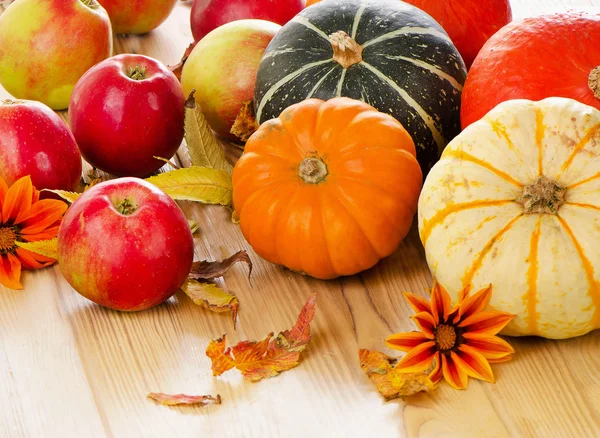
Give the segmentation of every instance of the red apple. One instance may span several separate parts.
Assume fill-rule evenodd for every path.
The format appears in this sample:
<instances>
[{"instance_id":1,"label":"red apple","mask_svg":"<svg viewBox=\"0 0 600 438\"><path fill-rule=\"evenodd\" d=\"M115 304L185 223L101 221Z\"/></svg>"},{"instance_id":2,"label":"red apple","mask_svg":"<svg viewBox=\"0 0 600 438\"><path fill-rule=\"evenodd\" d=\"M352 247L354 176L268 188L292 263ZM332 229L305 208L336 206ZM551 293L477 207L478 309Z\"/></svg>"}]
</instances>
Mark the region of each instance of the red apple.
<instances>
[{"instance_id":1,"label":"red apple","mask_svg":"<svg viewBox=\"0 0 600 438\"><path fill-rule=\"evenodd\" d=\"M165 163L152 157L172 158L180 145L184 134L184 106L185 98L180 84L174 74L158 61L142 55L123 54L108 59L89 70L77 83L69 107L69 112L71 128L84 158L95 167L117 176L146 176L159 169Z\"/></svg>"},{"instance_id":2,"label":"red apple","mask_svg":"<svg viewBox=\"0 0 600 438\"><path fill-rule=\"evenodd\" d=\"M286 24L290 20L304 8L304 0L194 0L191 13L191 27L194 38L197 42L210 32L224 24L237 20L248 19L260 19L273 22L282 25Z\"/></svg>"},{"instance_id":3,"label":"red apple","mask_svg":"<svg viewBox=\"0 0 600 438\"><path fill-rule=\"evenodd\" d=\"M94 0L18 0L10 5L0 16L0 83L11 94L18 99L27 99L40 101L56 110L67 109L73 88L77 81L90 67L112 55L112 34L109 18L105 10Z\"/></svg>"},{"instance_id":4,"label":"red apple","mask_svg":"<svg viewBox=\"0 0 600 438\"><path fill-rule=\"evenodd\" d=\"M143 34L149 32L157 27L167 19L176 4L177 0L97 0L108 12L114 32L118 34Z\"/></svg>"},{"instance_id":5,"label":"red apple","mask_svg":"<svg viewBox=\"0 0 600 438\"><path fill-rule=\"evenodd\" d=\"M181 77L183 88L186 95L196 89L195 99L200 104L203 113L212 129L220 135L231 140L239 140L230 131L244 101L253 100L256 76L263 53L272 39L281 27L277 24L262 20L239 20L224 25L214 30L197 43L184 65Z\"/></svg>"},{"instance_id":6,"label":"red apple","mask_svg":"<svg viewBox=\"0 0 600 438\"><path fill-rule=\"evenodd\" d=\"M73 191L77 189L82 171L81 158L74 138L65 122L53 111L44 104L33 101L19 101L5 100L0 103L0 175L10 186L23 176L30 175L34 186L39 190L44 189L55 189Z\"/></svg>"},{"instance_id":7,"label":"red apple","mask_svg":"<svg viewBox=\"0 0 600 438\"><path fill-rule=\"evenodd\" d=\"M157 187L143 180L135 178L122 178L98 184L85 192L67 211L60 226L58 236L58 258L61 271L71 286L83 296L100 305L121 311L134 311L147 309L163 302L173 295L187 278L193 259L194 246L192 234L185 216L176 203Z\"/></svg>"}]
</instances>

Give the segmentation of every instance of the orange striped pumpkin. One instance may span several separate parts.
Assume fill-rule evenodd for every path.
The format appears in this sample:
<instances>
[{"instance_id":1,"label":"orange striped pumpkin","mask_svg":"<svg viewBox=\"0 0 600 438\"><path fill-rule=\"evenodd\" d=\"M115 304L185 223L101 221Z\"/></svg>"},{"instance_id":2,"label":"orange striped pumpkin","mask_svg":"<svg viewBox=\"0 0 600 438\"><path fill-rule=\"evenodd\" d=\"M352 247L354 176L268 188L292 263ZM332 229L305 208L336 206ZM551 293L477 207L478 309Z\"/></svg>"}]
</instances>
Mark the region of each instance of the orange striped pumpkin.
<instances>
[{"instance_id":1,"label":"orange striped pumpkin","mask_svg":"<svg viewBox=\"0 0 600 438\"><path fill-rule=\"evenodd\" d=\"M419 230L431 271L454 297L466 286L475 291L491 283L494 290L491 307L517 315L503 333L507 335L535 335L557 339L578 336L600 327L600 253L597 240L600 220L600 111L570 99L550 98L541 101L513 100L500 104L481 120L471 125L450 143L428 176L419 200Z\"/></svg>"}]
</instances>

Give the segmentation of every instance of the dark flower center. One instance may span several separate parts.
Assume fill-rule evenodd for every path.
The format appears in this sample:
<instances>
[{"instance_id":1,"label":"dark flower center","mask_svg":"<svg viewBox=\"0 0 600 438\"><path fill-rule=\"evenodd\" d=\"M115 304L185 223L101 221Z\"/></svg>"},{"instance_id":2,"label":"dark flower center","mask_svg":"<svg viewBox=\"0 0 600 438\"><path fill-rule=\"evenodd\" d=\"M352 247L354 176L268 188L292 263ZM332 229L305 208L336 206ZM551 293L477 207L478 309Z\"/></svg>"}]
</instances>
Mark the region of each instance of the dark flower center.
<instances>
[{"instance_id":1,"label":"dark flower center","mask_svg":"<svg viewBox=\"0 0 600 438\"><path fill-rule=\"evenodd\" d=\"M18 236L16 227L12 226L0 226L0 255L8 253L13 251L16 247L16 243Z\"/></svg>"},{"instance_id":2,"label":"dark flower center","mask_svg":"<svg viewBox=\"0 0 600 438\"><path fill-rule=\"evenodd\" d=\"M436 327L434 334L434 338L437 346L440 351L444 351L451 350L455 345L457 341L457 334L455 329L452 325L441 324Z\"/></svg>"}]
</instances>

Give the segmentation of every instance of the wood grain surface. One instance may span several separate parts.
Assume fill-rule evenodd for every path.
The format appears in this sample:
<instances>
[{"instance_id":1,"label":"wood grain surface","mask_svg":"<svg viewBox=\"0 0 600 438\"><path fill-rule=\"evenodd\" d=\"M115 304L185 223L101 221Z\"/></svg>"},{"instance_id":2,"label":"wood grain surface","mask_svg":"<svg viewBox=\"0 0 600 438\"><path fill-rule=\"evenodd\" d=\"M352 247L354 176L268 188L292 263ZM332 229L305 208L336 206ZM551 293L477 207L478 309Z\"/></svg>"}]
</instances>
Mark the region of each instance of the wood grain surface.
<instances>
[{"instance_id":1,"label":"wood grain surface","mask_svg":"<svg viewBox=\"0 0 600 438\"><path fill-rule=\"evenodd\" d=\"M186 215L201 225L196 240L196 259L219 259L246 248L254 261L253 288L248 284L246 266L235 266L219 284L238 295L242 307L236 332L228 314L215 314L196 306L181 292L160 307L134 314L122 313L99 307L79 296L64 280L58 267L23 274L25 291L12 291L0 286L0 437L451 437L600 437L600 332L562 342L537 339L512 339L517 354L512 362L494 366L497 385L472 381L466 391L458 391L443 383L436 392L386 403L358 366L358 348L386 349L382 339L393 332L412 330L411 311L400 293L407 290L424 295L432 280L415 229L397 251L374 268L358 276L327 282L304 277L258 259L245 242L238 227L230 222L230 212L224 208L181 203ZM205 349L209 341L227 332L230 341L262 339L267 333L290 328L310 293L318 293L318 309L313 325L313 338L298 368L254 384L246 382L235 370L213 379ZM189 3L181 3L164 25L145 37L116 37L114 51L142 53L168 63L175 63L192 38L189 26ZM145 398L151 392L222 395L222 406L165 408ZM600 6L600 0L513 0L516 18L572 7ZM230 147L228 154L233 161L240 152ZM179 162L188 163L183 148L178 155ZM0 88L0 98L8 97Z\"/></svg>"}]
</instances>

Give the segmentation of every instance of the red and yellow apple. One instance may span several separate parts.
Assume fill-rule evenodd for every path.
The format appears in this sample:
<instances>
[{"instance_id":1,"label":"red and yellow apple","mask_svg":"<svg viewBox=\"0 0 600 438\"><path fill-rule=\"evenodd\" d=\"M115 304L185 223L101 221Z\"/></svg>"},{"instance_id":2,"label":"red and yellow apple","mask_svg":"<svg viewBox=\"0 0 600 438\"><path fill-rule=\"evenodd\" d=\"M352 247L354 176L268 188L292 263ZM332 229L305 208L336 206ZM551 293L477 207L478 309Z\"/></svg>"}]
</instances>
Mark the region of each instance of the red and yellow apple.
<instances>
[{"instance_id":1,"label":"red and yellow apple","mask_svg":"<svg viewBox=\"0 0 600 438\"><path fill-rule=\"evenodd\" d=\"M100 305L122 311L135 311L147 309L163 302L172 296L183 284L189 273L193 259L194 246L192 234L185 216L176 203L157 187L143 180L135 178L122 178L101 183L84 192L67 210L58 232L58 258L61 271L69 283L79 294Z\"/></svg>"},{"instance_id":2,"label":"red and yellow apple","mask_svg":"<svg viewBox=\"0 0 600 438\"><path fill-rule=\"evenodd\" d=\"M198 42L184 65L181 78L184 92L187 96L194 88L196 90L195 99L200 104L203 113L212 129L220 135L231 140L238 140L230 132L232 126L241 109L243 102L254 99L254 90L257 71L264 51L281 26L272 22L251 19L234 21L215 29Z\"/></svg>"},{"instance_id":3,"label":"red and yellow apple","mask_svg":"<svg viewBox=\"0 0 600 438\"><path fill-rule=\"evenodd\" d=\"M18 0L10 5L0 17L0 84L17 99L37 100L56 110L67 109L73 88L80 77L92 66L110 56L112 52L112 36L110 23L106 11L94 0Z\"/></svg>"},{"instance_id":4,"label":"red and yellow apple","mask_svg":"<svg viewBox=\"0 0 600 438\"><path fill-rule=\"evenodd\" d=\"M118 34L143 34L149 32L157 27L167 19L178 0L97 0L107 11L111 21L113 31Z\"/></svg>"},{"instance_id":5,"label":"red and yellow apple","mask_svg":"<svg viewBox=\"0 0 600 438\"><path fill-rule=\"evenodd\" d=\"M247 19L260 19L284 25L303 9L305 0L194 0L191 12L191 28L195 41L198 41L213 30L227 23L238 20Z\"/></svg>"},{"instance_id":6,"label":"red and yellow apple","mask_svg":"<svg viewBox=\"0 0 600 438\"><path fill-rule=\"evenodd\" d=\"M11 185L23 176L30 175L34 186L39 190L44 189L55 189L73 191L77 189L81 177L82 169L81 157L73 136L65 122L53 111L47 106L35 101L19 101L5 100L0 103L0 176L5 180L7 184Z\"/></svg>"},{"instance_id":7,"label":"red and yellow apple","mask_svg":"<svg viewBox=\"0 0 600 438\"><path fill-rule=\"evenodd\" d=\"M165 163L153 157L171 158L180 146L184 135L184 96L181 85L173 73L157 60L142 55L122 54L108 59L90 69L78 82L74 90L69 108L70 125L82 155L92 165L106 172L119 176L146 176L159 169Z\"/></svg>"}]
</instances>

